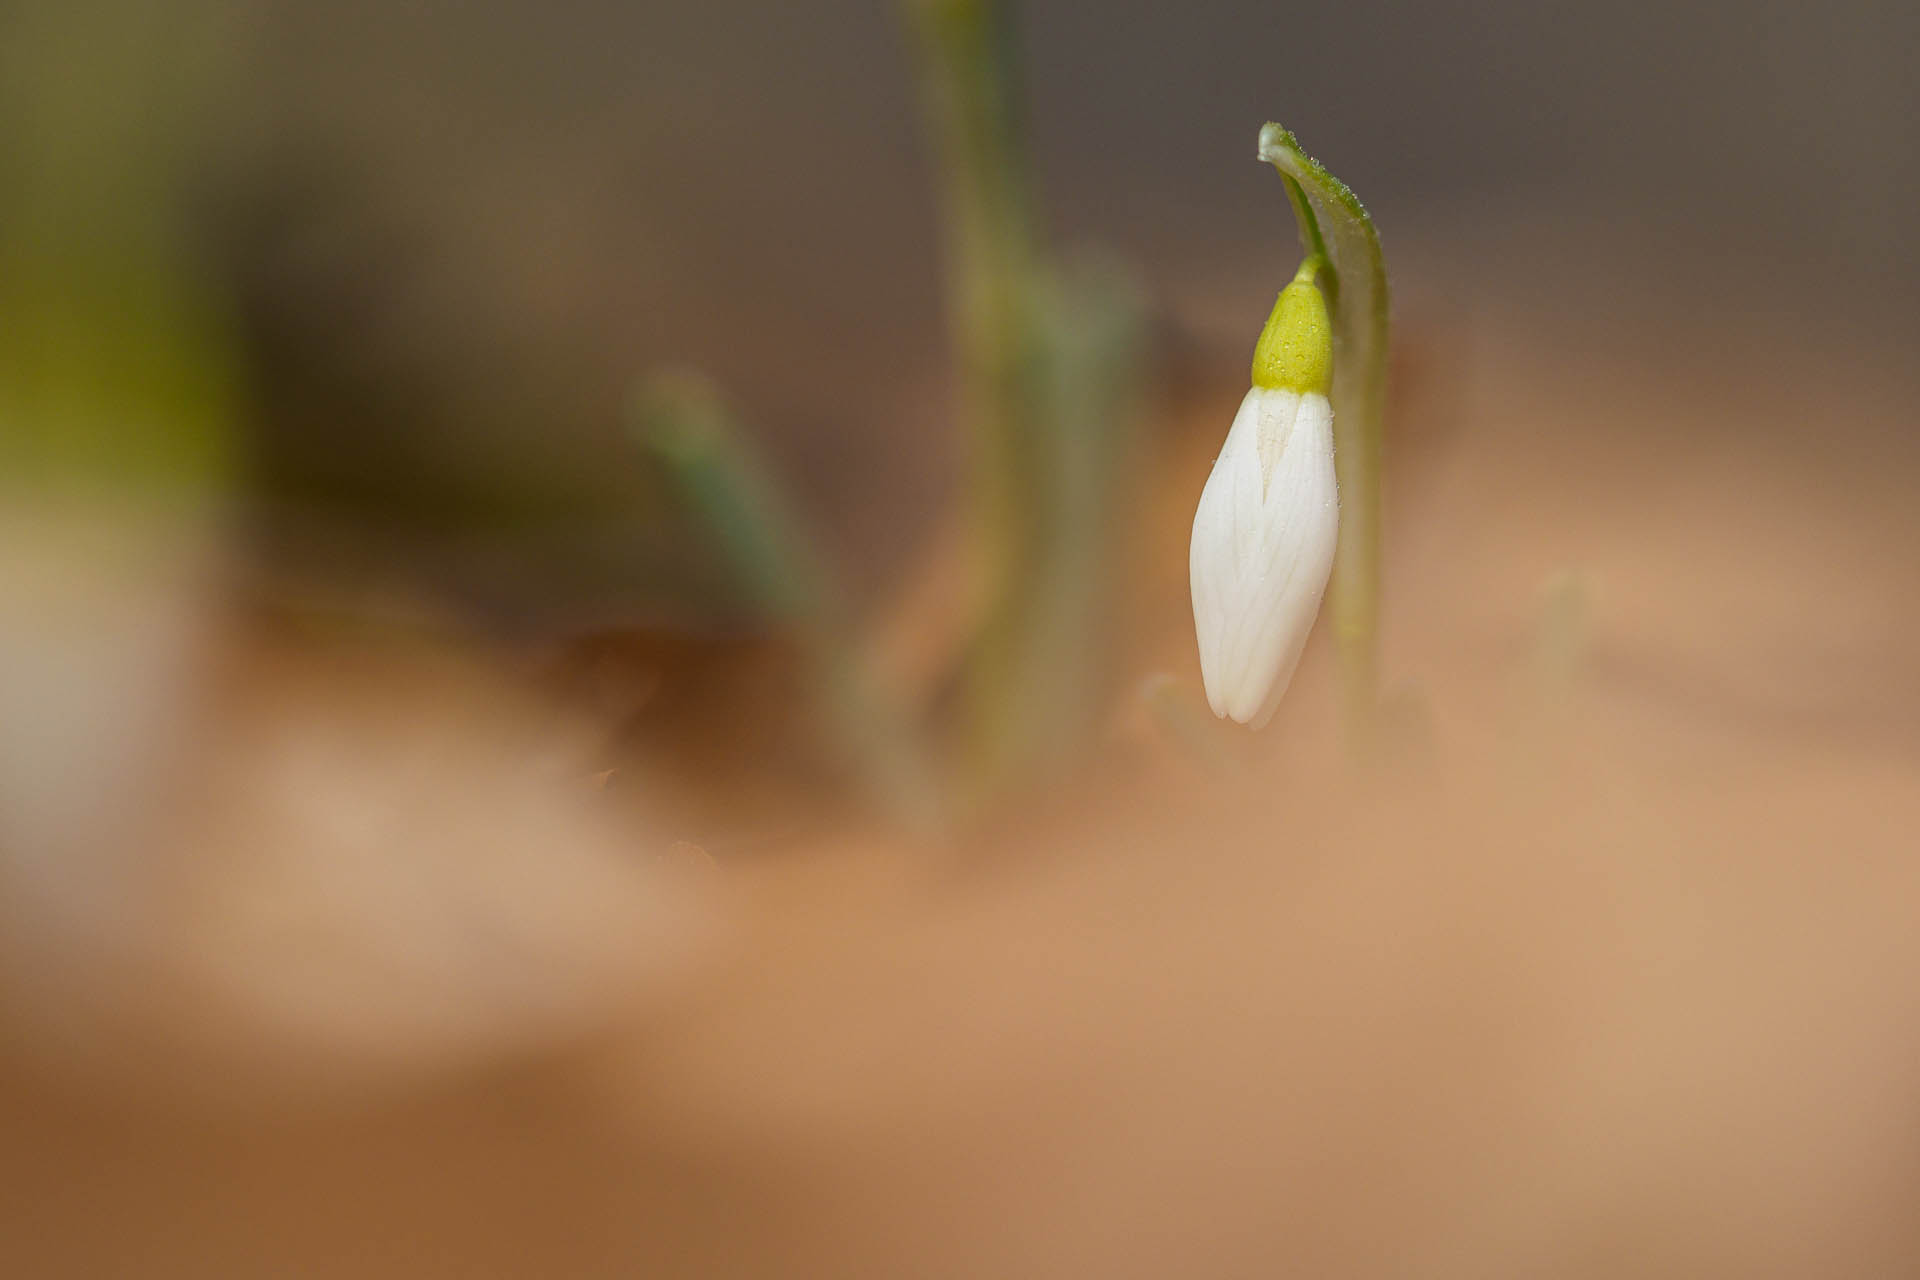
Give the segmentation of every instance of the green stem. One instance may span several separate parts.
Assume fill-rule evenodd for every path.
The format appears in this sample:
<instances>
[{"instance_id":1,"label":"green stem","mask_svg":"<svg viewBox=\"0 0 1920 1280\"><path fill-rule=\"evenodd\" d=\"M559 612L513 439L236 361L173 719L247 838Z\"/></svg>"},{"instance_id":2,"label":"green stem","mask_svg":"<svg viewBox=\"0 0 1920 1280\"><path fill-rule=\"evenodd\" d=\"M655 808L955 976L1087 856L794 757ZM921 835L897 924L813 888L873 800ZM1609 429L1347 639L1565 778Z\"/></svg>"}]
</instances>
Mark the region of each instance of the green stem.
<instances>
[{"instance_id":1,"label":"green stem","mask_svg":"<svg viewBox=\"0 0 1920 1280\"><path fill-rule=\"evenodd\" d=\"M1323 267L1331 267L1331 257L1312 204L1299 182L1282 170L1283 185L1294 212L1304 257L1307 262L1316 262ZM1332 286L1337 280L1337 276L1329 270L1327 284ZM1335 305L1335 299L1329 294L1329 309Z\"/></svg>"},{"instance_id":2,"label":"green stem","mask_svg":"<svg viewBox=\"0 0 1920 1280\"><path fill-rule=\"evenodd\" d=\"M919 41L935 149L942 167L948 246L947 274L962 410L971 444L972 524L982 544L983 612L968 674L973 762L982 787L1007 764L1005 755L1021 732L1029 637L1035 630L1038 567L1048 535L1048 442L1033 408L1038 362L1035 306L1038 251L1019 140L1011 34L1004 0L905 0Z\"/></svg>"},{"instance_id":3,"label":"green stem","mask_svg":"<svg viewBox=\"0 0 1920 1280\"><path fill-rule=\"evenodd\" d=\"M664 377L645 384L635 402L634 423L641 445L663 466L679 494L717 540L733 574L761 613L792 629L799 638L833 728L851 762L874 797L905 826L923 835L938 835L944 820L944 802L936 772L910 717L872 678L859 659L830 574L784 502L766 467L714 392L702 379Z\"/></svg>"},{"instance_id":4,"label":"green stem","mask_svg":"<svg viewBox=\"0 0 1920 1280\"><path fill-rule=\"evenodd\" d=\"M1340 659L1343 703L1353 742L1363 750L1370 739L1377 709L1381 535L1380 471L1389 332L1389 287L1383 253L1371 218L1353 192L1301 149L1296 139L1280 125L1268 122L1259 134L1258 157L1279 170L1293 205L1305 252L1328 259L1324 280L1334 326L1335 463L1341 498L1341 515L1331 591L1331 612Z\"/></svg>"},{"instance_id":5,"label":"green stem","mask_svg":"<svg viewBox=\"0 0 1920 1280\"><path fill-rule=\"evenodd\" d=\"M1322 253L1310 253L1302 259L1296 271L1293 283L1320 284L1324 293L1327 285L1333 284L1336 278L1332 272L1331 264ZM1324 284L1319 280L1322 275L1326 277ZM1329 311L1333 305L1329 300Z\"/></svg>"}]
</instances>

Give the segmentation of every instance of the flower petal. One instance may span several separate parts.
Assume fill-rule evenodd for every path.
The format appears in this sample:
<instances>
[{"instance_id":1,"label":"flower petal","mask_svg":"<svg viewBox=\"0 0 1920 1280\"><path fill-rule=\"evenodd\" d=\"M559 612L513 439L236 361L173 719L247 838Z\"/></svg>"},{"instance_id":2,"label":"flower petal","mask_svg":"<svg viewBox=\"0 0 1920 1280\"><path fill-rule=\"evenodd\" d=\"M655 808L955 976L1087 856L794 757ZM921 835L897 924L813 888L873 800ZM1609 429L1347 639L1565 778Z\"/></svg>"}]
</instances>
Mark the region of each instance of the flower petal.
<instances>
[{"instance_id":1,"label":"flower petal","mask_svg":"<svg viewBox=\"0 0 1920 1280\"><path fill-rule=\"evenodd\" d=\"M1243 402L1196 510L1190 557L1191 585L1204 684L1214 713L1258 728L1271 717L1291 680L1328 582L1337 535L1338 503L1332 456L1331 407L1324 395L1255 387Z\"/></svg>"}]
</instances>

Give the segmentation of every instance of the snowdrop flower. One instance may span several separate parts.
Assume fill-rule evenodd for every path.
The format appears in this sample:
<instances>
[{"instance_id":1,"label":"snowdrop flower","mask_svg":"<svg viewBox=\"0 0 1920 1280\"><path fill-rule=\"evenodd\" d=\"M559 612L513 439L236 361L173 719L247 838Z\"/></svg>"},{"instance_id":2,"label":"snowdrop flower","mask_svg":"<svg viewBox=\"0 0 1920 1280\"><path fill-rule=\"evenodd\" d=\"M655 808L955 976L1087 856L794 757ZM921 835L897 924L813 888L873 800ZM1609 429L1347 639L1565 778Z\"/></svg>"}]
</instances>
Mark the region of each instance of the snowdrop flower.
<instances>
[{"instance_id":1,"label":"snowdrop flower","mask_svg":"<svg viewBox=\"0 0 1920 1280\"><path fill-rule=\"evenodd\" d=\"M1256 347L1251 388L1241 405L1203 491L1193 525L1190 559L1192 600L1205 690L1214 713L1259 728L1271 717L1288 686L1317 613L1331 573L1338 530L1338 506L1328 394L1332 360L1330 325L1325 299L1314 280L1321 262L1311 258L1281 294Z\"/></svg>"}]
</instances>

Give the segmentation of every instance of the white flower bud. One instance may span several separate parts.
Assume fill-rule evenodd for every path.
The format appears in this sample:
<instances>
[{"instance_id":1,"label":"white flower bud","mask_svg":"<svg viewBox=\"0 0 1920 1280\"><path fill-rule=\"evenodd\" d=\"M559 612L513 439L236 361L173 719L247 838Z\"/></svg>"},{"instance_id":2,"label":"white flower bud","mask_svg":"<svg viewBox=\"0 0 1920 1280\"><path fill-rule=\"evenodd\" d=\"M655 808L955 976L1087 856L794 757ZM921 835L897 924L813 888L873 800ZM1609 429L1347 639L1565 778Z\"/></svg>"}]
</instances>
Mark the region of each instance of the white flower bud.
<instances>
[{"instance_id":1,"label":"white flower bud","mask_svg":"<svg viewBox=\"0 0 1920 1280\"><path fill-rule=\"evenodd\" d=\"M1256 353L1254 387L1244 399L1204 489L1194 521L1190 557L1191 588L1203 680L1214 713L1259 728L1269 720L1287 688L1319 608L1332 569L1338 529L1338 499L1332 444L1332 408L1326 394L1332 355L1324 300L1310 279L1297 279L1282 295Z\"/></svg>"}]
</instances>

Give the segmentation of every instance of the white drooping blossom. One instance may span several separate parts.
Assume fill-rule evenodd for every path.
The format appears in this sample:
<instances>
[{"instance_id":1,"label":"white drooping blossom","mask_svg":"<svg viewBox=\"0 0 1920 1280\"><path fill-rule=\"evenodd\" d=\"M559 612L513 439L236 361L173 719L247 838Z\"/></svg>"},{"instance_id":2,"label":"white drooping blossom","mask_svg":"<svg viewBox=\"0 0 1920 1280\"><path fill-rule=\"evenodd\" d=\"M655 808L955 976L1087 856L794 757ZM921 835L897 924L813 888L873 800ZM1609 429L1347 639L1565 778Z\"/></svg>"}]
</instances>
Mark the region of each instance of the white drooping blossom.
<instances>
[{"instance_id":1,"label":"white drooping blossom","mask_svg":"<svg viewBox=\"0 0 1920 1280\"><path fill-rule=\"evenodd\" d=\"M1330 328L1324 296L1312 279L1318 264L1310 261L1280 296L1256 350L1252 388L1243 401L1203 491L1193 525L1190 562L1192 596L1202 673L1208 700L1215 714L1259 729L1272 716L1288 686L1316 616L1331 573L1338 531L1338 495L1333 461Z\"/></svg>"}]
</instances>

